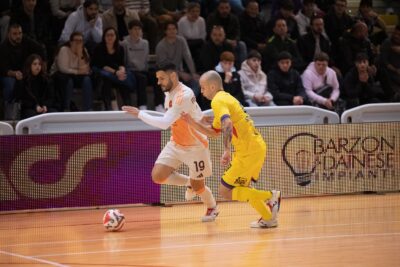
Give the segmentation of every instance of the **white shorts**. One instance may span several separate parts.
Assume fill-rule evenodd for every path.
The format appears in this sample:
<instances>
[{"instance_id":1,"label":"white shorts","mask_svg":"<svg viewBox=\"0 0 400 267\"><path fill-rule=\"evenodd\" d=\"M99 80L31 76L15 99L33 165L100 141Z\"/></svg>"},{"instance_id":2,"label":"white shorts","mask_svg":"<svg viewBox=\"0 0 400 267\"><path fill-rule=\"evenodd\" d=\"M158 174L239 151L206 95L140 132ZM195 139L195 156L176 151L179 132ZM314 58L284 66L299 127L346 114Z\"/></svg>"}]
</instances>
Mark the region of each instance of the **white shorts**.
<instances>
[{"instance_id":1,"label":"white shorts","mask_svg":"<svg viewBox=\"0 0 400 267\"><path fill-rule=\"evenodd\" d=\"M189 167L189 177L193 179L203 179L212 175L212 165L210 157L210 152L208 148L200 147L184 148L178 145L171 141L169 141L163 149L157 159L155 163L166 165L176 169L183 163Z\"/></svg>"}]
</instances>

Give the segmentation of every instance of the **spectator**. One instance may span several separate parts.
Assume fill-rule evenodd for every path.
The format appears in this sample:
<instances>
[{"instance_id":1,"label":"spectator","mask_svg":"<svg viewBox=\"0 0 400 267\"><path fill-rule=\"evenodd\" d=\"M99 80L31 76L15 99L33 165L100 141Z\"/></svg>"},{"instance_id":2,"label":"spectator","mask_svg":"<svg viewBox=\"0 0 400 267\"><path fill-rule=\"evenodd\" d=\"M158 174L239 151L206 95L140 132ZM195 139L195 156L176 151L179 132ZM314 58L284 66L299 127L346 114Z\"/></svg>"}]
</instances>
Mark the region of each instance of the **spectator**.
<instances>
[{"instance_id":1,"label":"spectator","mask_svg":"<svg viewBox=\"0 0 400 267\"><path fill-rule=\"evenodd\" d=\"M385 93L385 97L386 101L391 102L400 102L400 24L397 25L392 34L391 37L384 41L381 47L381 53L378 60L379 64L380 80Z\"/></svg>"},{"instance_id":2,"label":"spectator","mask_svg":"<svg viewBox=\"0 0 400 267\"><path fill-rule=\"evenodd\" d=\"M299 35L302 36L308 33L310 29L310 25L311 19L312 17L317 15L317 11L316 13L317 8L315 4L315 0L304 0L303 3L303 7L298 13L295 17L295 19L297 23Z\"/></svg>"},{"instance_id":3,"label":"spectator","mask_svg":"<svg viewBox=\"0 0 400 267\"><path fill-rule=\"evenodd\" d=\"M331 42L332 46L332 55L335 62L337 62L337 59L340 53L338 49L339 45L339 40L345 32L351 28L353 24L353 20L346 12L347 4L347 0L335 0L335 3L331 9L324 18L326 32Z\"/></svg>"},{"instance_id":4,"label":"spectator","mask_svg":"<svg viewBox=\"0 0 400 267\"><path fill-rule=\"evenodd\" d=\"M333 6L335 2L335 0L315 0L315 2L319 9L326 14Z\"/></svg>"},{"instance_id":5,"label":"spectator","mask_svg":"<svg viewBox=\"0 0 400 267\"><path fill-rule=\"evenodd\" d=\"M267 26L268 35L271 36L273 33L273 29L275 25L276 20L279 19L284 19L286 23L287 27L287 33L290 38L296 41L299 36L299 33L296 18L295 20L294 5L292 1L293 0L283 0L281 4L280 5L279 11L268 21Z\"/></svg>"},{"instance_id":6,"label":"spectator","mask_svg":"<svg viewBox=\"0 0 400 267\"><path fill-rule=\"evenodd\" d=\"M203 45L204 45L207 33L206 32L206 27L204 18L200 17L200 4L195 2L188 4L187 11L186 15L181 18L178 22L178 29L179 35L183 36L186 40L188 44L190 51L194 61L197 68L200 66L200 52Z\"/></svg>"},{"instance_id":7,"label":"spectator","mask_svg":"<svg viewBox=\"0 0 400 267\"><path fill-rule=\"evenodd\" d=\"M226 51L221 54L219 64L215 68L221 77L223 84L224 91L228 92L240 102L242 106L249 106L245 100L242 88L240 76L235 67L234 68L235 57L233 53L228 51Z\"/></svg>"},{"instance_id":8,"label":"spectator","mask_svg":"<svg viewBox=\"0 0 400 267\"><path fill-rule=\"evenodd\" d=\"M296 42L289 38L287 31L286 21L282 18L278 18L275 22L273 30L274 34L268 41L265 49L263 53L263 71L269 71L276 64L279 53L285 51L289 52L293 58L292 60L293 66L296 70L301 71L304 69L304 63L300 55L296 45Z\"/></svg>"},{"instance_id":9,"label":"spectator","mask_svg":"<svg viewBox=\"0 0 400 267\"><path fill-rule=\"evenodd\" d=\"M112 91L115 87L121 95L123 105L131 105L130 93L135 89L136 82L133 73L126 70L125 65L124 49L119 43L117 30L111 27L104 30L102 42L95 48L92 62L93 70L99 75L102 80L102 92L106 110L111 110Z\"/></svg>"},{"instance_id":10,"label":"spectator","mask_svg":"<svg viewBox=\"0 0 400 267\"><path fill-rule=\"evenodd\" d=\"M359 4L359 10L358 19L362 21L367 25L368 29L368 34L369 38L374 45L380 45L388 36L386 30L386 24L378 15L373 9L372 0L361 0Z\"/></svg>"},{"instance_id":11,"label":"spectator","mask_svg":"<svg viewBox=\"0 0 400 267\"><path fill-rule=\"evenodd\" d=\"M274 98L274 103L277 105L309 105L310 103L305 92L302 82L300 74L295 70L291 67L292 61L292 57L289 53L284 51L279 54L277 64L268 74L268 86L270 91Z\"/></svg>"},{"instance_id":12,"label":"spectator","mask_svg":"<svg viewBox=\"0 0 400 267\"><path fill-rule=\"evenodd\" d=\"M71 13L66 22L60 38L59 42L64 43L68 41L73 32L82 32L84 39L84 43L88 50L92 51L96 45L101 42L103 29L101 16L100 18L99 13L99 5L98 0L85 0L83 6L79 7L76 12Z\"/></svg>"},{"instance_id":13,"label":"spectator","mask_svg":"<svg viewBox=\"0 0 400 267\"><path fill-rule=\"evenodd\" d=\"M7 36L7 32L9 24L10 18L10 7L11 9L10 1L0 1L0 39L1 43L5 40Z\"/></svg>"},{"instance_id":14,"label":"spectator","mask_svg":"<svg viewBox=\"0 0 400 267\"><path fill-rule=\"evenodd\" d=\"M355 57L358 53L363 53L367 54L369 58L369 62L374 62L374 56L372 49L372 45L368 37L368 29L365 23L361 22L356 22L349 33L345 33L339 44L340 46L340 56L338 57L340 64L340 69L342 73L345 73L354 65ZM371 65L369 68L371 75L375 75L376 69L374 65Z\"/></svg>"},{"instance_id":15,"label":"spectator","mask_svg":"<svg viewBox=\"0 0 400 267\"><path fill-rule=\"evenodd\" d=\"M355 65L346 75L344 81L344 88L343 97L346 102L346 110L360 105L371 103L378 103L382 102L380 99L383 94L379 87L376 86L374 79L368 72L369 63L367 54L362 53L358 53L355 58Z\"/></svg>"},{"instance_id":16,"label":"spectator","mask_svg":"<svg viewBox=\"0 0 400 267\"><path fill-rule=\"evenodd\" d=\"M7 39L0 45L0 73L3 92L4 109L4 115L6 120L10 120L15 118L15 108L14 103L15 95L14 88L16 80L23 80L23 75L22 71L24 63L29 56L34 53L39 55L44 59L45 52L42 46L35 41L23 35L22 29L19 24L12 24L9 26Z\"/></svg>"},{"instance_id":17,"label":"spectator","mask_svg":"<svg viewBox=\"0 0 400 267\"><path fill-rule=\"evenodd\" d=\"M150 53L154 55L156 45L158 41L159 37L159 33L158 26L156 18L151 15L150 8L150 0L126 0L126 7L131 10L133 10L137 12L140 18L141 23L144 25L142 30L144 39L148 40L149 44Z\"/></svg>"},{"instance_id":18,"label":"spectator","mask_svg":"<svg viewBox=\"0 0 400 267\"><path fill-rule=\"evenodd\" d=\"M167 22L165 32L165 37L158 43L156 47L156 51L157 65L162 65L168 63L172 63L176 66L178 71L179 77L185 84L193 90L196 96L200 95L200 91L198 83L199 76L196 72L195 66L188 46L186 40L181 36L177 36L177 27L176 23L172 22ZM155 106L160 106L159 110L161 110L162 105L163 101ZM184 63L185 63L189 72L184 69Z\"/></svg>"},{"instance_id":19,"label":"spectator","mask_svg":"<svg viewBox=\"0 0 400 267\"><path fill-rule=\"evenodd\" d=\"M271 17L273 17L278 13L282 6L285 2L281 0L271 0ZM293 11L296 15L298 12L302 7L302 0L292 0L291 2L293 2L290 4L294 6Z\"/></svg>"},{"instance_id":20,"label":"spectator","mask_svg":"<svg viewBox=\"0 0 400 267\"><path fill-rule=\"evenodd\" d=\"M139 20L139 17L136 11L128 9L126 6L126 0L112 0L112 7L104 12L102 16L103 28L104 30L112 27L112 28L116 29L119 37L119 40L123 40L124 37L128 35L128 23L132 20Z\"/></svg>"},{"instance_id":21,"label":"spectator","mask_svg":"<svg viewBox=\"0 0 400 267\"><path fill-rule=\"evenodd\" d=\"M200 54L200 71L203 72L214 69L214 67L218 64L221 54L225 51L229 51L233 52L233 47L226 41L224 28L221 26L214 26L212 30L211 29L210 39L205 43L201 49Z\"/></svg>"},{"instance_id":22,"label":"spectator","mask_svg":"<svg viewBox=\"0 0 400 267\"><path fill-rule=\"evenodd\" d=\"M218 3L217 10L208 16L207 21L207 33L210 34L213 27L219 25L223 27L226 35L226 40L233 48L235 52L237 58L235 59L240 63L246 59L247 50L246 46L244 42L240 40L241 33L239 20L237 16L231 12L231 8L229 0L220 0Z\"/></svg>"},{"instance_id":23,"label":"spectator","mask_svg":"<svg viewBox=\"0 0 400 267\"><path fill-rule=\"evenodd\" d=\"M335 102L338 100L340 92L339 87L339 83L336 74L334 70L328 67L329 57L326 53L321 52L320 54L316 55L314 61L309 64L307 68L302 75L302 81L307 95L313 105L330 110L334 110L335 106Z\"/></svg>"},{"instance_id":24,"label":"spectator","mask_svg":"<svg viewBox=\"0 0 400 267\"><path fill-rule=\"evenodd\" d=\"M259 5L256 0L251 0L247 2L245 10L239 17L241 32L241 38L245 43L249 50L255 49L260 52L264 50L266 45L267 35L266 25L264 21L260 16Z\"/></svg>"},{"instance_id":25,"label":"spectator","mask_svg":"<svg viewBox=\"0 0 400 267\"><path fill-rule=\"evenodd\" d=\"M299 51L301 51L302 58L306 64L308 64L313 61L314 57L321 52L323 52L329 55L331 50L331 46L330 42L324 34L324 21L322 17L315 16L311 18L311 26L310 31L306 34L300 37L297 43Z\"/></svg>"},{"instance_id":26,"label":"spectator","mask_svg":"<svg viewBox=\"0 0 400 267\"><path fill-rule=\"evenodd\" d=\"M55 84L57 89L60 91L63 96L62 110L66 111L70 111L72 106L71 101L74 88L82 88L83 94L83 110L86 111L92 110L92 84L90 76L91 72L90 65L90 58L88 53L83 44L84 40L83 34L79 32L73 32L70 37L70 41L68 42L60 48L56 56L54 64L53 64L51 73L54 73Z\"/></svg>"},{"instance_id":27,"label":"spectator","mask_svg":"<svg viewBox=\"0 0 400 267\"><path fill-rule=\"evenodd\" d=\"M128 70L129 71L133 72L136 79L137 97L137 103L138 107L142 110L147 109L147 97L146 88L148 83L149 75L148 65L149 49L149 45L148 41L142 38L142 23L137 20L132 20L128 25L129 34L121 43L125 53L125 65Z\"/></svg>"},{"instance_id":28,"label":"spectator","mask_svg":"<svg viewBox=\"0 0 400 267\"><path fill-rule=\"evenodd\" d=\"M160 25L162 25L168 21L171 22L177 22L184 15L186 6L186 1L184 0L151 0L150 2L151 6L150 8L154 15L157 19Z\"/></svg>"},{"instance_id":29,"label":"spectator","mask_svg":"<svg viewBox=\"0 0 400 267\"><path fill-rule=\"evenodd\" d=\"M268 90L267 81L267 75L262 71L261 66L262 55L256 50L252 50L248 55L248 59L243 62L241 66L241 70L239 71L242 87L246 102L250 107L255 106L274 106L273 97Z\"/></svg>"},{"instance_id":30,"label":"spectator","mask_svg":"<svg viewBox=\"0 0 400 267\"><path fill-rule=\"evenodd\" d=\"M32 54L27 58L22 72L23 74L23 79L17 82L16 85L17 98L21 105L21 119L23 119L50 112L57 112L55 99L53 91L49 83L46 70L46 65L40 56L36 54Z\"/></svg>"},{"instance_id":31,"label":"spectator","mask_svg":"<svg viewBox=\"0 0 400 267\"><path fill-rule=\"evenodd\" d=\"M72 12L76 11L76 9L80 6L82 1L80 0L72 0L68 1L62 0L50 0L49 2L53 19L52 22L52 29L53 39L54 39L56 43L60 37L61 33L61 32L68 17Z\"/></svg>"}]
</instances>

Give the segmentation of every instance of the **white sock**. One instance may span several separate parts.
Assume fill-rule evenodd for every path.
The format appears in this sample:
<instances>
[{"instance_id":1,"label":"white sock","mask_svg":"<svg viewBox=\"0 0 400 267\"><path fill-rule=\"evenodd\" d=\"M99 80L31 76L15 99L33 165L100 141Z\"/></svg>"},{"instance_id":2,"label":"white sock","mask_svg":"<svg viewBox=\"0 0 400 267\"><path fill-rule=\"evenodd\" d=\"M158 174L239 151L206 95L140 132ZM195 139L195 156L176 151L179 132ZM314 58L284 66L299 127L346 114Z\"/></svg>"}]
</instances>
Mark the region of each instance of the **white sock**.
<instances>
[{"instance_id":1,"label":"white sock","mask_svg":"<svg viewBox=\"0 0 400 267\"><path fill-rule=\"evenodd\" d=\"M168 177L164 183L165 184L171 185L186 186L190 185L190 180L189 176L184 175L176 172L174 170Z\"/></svg>"},{"instance_id":2,"label":"white sock","mask_svg":"<svg viewBox=\"0 0 400 267\"><path fill-rule=\"evenodd\" d=\"M209 187L207 186L205 186L205 190L200 194L199 195L202 201L207 207L208 208L215 208L216 206L216 201Z\"/></svg>"}]
</instances>

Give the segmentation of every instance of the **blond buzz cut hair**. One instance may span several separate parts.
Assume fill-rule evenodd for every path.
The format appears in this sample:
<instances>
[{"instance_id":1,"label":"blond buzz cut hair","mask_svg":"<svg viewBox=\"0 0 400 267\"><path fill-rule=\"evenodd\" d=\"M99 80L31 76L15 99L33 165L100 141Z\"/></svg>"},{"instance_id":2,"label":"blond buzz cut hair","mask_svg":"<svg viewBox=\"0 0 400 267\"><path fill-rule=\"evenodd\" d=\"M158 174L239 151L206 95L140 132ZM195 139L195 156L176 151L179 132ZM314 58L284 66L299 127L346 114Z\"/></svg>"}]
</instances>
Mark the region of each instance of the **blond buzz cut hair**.
<instances>
[{"instance_id":1,"label":"blond buzz cut hair","mask_svg":"<svg viewBox=\"0 0 400 267\"><path fill-rule=\"evenodd\" d=\"M202 81L204 81L207 83L214 84L217 88L222 90L223 88L222 80L220 76L217 71L211 70L206 72L200 77L201 82Z\"/></svg>"}]
</instances>

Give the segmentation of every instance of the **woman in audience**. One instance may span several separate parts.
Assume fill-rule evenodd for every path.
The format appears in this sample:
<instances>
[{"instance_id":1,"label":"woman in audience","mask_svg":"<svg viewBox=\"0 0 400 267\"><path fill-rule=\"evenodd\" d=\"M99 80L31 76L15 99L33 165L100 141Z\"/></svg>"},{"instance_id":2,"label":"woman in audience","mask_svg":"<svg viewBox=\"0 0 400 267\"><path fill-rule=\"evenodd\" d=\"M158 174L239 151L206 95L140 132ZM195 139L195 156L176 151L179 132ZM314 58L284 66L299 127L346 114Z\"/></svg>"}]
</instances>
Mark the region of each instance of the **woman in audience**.
<instances>
[{"instance_id":1,"label":"woman in audience","mask_svg":"<svg viewBox=\"0 0 400 267\"><path fill-rule=\"evenodd\" d=\"M31 54L24 63L23 74L24 78L16 83L16 90L21 107L21 119L28 118L37 115L56 111L55 107L54 96L50 87L46 71L45 65L42 58L36 54Z\"/></svg>"},{"instance_id":2,"label":"woman in audience","mask_svg":"<svg viewBox=\"0 0 400 267\"><path fill-rule=\"evenodd\" d=\"M73 32L70 36L69 42L61 47L56 57L52 73L54 73L56 88L61 89L62 94L64 95L63 104L63 111L70 111L71 100L74 88L81 88L83 92L83 110L86 111L92 110L92 82L90 76L91 72L89 55L83 44L83 34L79 32Z\"/></svg>"},{"instance_id":3,"label":"woman in audience","mask_svg":"<svg viewBox=\"0 0 400 267\"><path fill-rule=\"evenodd\" d=\"M94 71L101 77L103 83L102 86L102 92L105 103L106 110L111 110L112 91L113 87L117 89L121 95L122 99L124 105L131 105L130 92L134 90L136 81L131 71L127 71L124 64L125 59L124 56L124 48L119 43L118 34L115 28L110 27L105 29L103 33L102 42L95 48L92 63Z\"/></svg>"}]
</instances>

